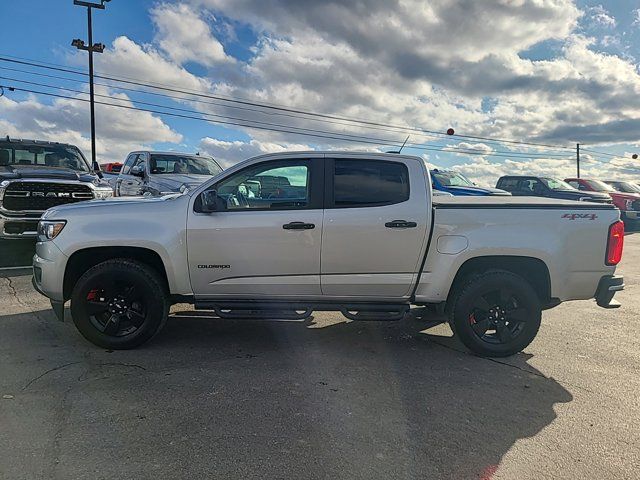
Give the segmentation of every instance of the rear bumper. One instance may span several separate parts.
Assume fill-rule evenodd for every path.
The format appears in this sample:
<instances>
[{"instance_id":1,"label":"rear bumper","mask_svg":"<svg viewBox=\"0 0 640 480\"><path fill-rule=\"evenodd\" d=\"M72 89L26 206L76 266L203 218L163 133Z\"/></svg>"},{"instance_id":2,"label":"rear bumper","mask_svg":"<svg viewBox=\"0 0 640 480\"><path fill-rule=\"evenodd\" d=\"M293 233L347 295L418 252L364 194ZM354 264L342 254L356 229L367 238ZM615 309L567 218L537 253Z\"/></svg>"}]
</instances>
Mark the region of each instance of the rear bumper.
<instances>
[{"instance_id":1,"label":"rear bumper","mask_svg":"<svg viewBox=\"0 0 640 480\"><path fill-rule=\"evenodd\" d=\"M621 306L621 304L613 299L615 293L624 289L624 280L622 276L611 275L602 277L599 283L595 296L596 301L598 306L605 308L617 308Z\"/></svg>"}]
</instances>

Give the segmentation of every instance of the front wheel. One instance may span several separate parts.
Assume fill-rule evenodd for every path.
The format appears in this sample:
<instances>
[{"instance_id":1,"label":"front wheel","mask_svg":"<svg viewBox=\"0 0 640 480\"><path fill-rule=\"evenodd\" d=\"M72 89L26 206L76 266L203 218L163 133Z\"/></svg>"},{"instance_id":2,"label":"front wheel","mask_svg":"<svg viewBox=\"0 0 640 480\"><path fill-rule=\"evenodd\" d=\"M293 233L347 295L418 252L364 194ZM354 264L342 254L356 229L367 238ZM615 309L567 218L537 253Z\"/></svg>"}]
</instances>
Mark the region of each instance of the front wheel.
<instances>
[{"instance_id":1,"label":"front wheel","mask_svg":"<svg viewBox=\"0 0 640 480\"><path fill-rule=\"evenodd\" d=\"M91 342L100 347L110 349L128 349L137 347L152 338L163 326L168 315L169 307L168 295L163 281L154 270L143 264L127 259L112 259L99 264L91 268L80 277L73 289L71 300L71 312L74 323L82 335Z\"/></svg>"},{"instance_id":2,"label":"front wheel","mask_svg":"<svg viewBox=\"0 0 640 480\"><path fill-rule=\"evenodd\" d=\"M450 322L453 330L465 346L478 355L490 357L503 357L512 355L522 350L532 342L540 328L542 307L536 293L529 283L518 275L504 271L495 271L473 277L464 284L455 298L450 317Z\"/></svg>"}]
</instances>

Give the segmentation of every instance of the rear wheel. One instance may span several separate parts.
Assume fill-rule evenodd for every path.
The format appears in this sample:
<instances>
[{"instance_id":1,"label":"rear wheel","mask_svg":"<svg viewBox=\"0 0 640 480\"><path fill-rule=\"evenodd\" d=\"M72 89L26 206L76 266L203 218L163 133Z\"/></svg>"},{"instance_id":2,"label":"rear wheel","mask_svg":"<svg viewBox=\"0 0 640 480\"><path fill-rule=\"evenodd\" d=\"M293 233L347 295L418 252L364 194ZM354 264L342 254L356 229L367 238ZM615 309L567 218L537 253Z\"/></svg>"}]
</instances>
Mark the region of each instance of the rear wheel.
<instances>
[{"instance_id":1,"label":"rear wheel","mask_svg":"<svg viewBox=\"0 0 640 480\"><path fill-rule=\"evenodd\" d=\"M109 349L129 349L139 346L153 337L165 323L169 309L168 297L164 283L155 271L143 264L125 259L112 259L96 265L83 274L74 287L71 300L71 311L74 323L82 335L88 340L98 346Z\"/></svg>"},{"instance_id":2,"label":"rear wheel","mask_svg":"<svg viewBox=\"0 0 640 480\"><path fill-rule=\"evenodd\" d=\"M502 357L512 355L520 351L530 344L538 332L541 321L541 305L536 293L528 282L518 275L503 271L496 271L479 275L468 280L460 289L454 300L454 304L450 315L450 322L453 330L465 346L478 355L492 357Z\"/></svg>"}]
</instances>

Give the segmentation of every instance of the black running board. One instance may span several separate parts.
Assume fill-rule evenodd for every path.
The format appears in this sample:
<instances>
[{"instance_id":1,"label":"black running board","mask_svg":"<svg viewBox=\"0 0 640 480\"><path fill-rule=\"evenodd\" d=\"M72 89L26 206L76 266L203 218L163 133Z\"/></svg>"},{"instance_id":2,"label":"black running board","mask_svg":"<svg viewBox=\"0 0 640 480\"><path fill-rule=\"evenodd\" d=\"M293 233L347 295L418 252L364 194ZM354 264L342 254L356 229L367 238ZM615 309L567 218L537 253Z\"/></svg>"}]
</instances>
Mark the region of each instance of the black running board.
<instances>
[{"instance_id":1,"label":"black running board","mask_svg":"<svg viewBox=\"0 0 640 480\"><path fill-rule=\"evenodd\" d=\"M409 310L410 304L368 303L357 303L341 304L326 302L311 303L295 302L251 301L242 300L222 301L206 300L208 301L195 301L196 310L208 310L213 311L220 317L226 319L281 319L302 320L309 317L315 311L340 311L348 320L369 321L394 321L401 320Z\"/></svg>"}]
</instances>

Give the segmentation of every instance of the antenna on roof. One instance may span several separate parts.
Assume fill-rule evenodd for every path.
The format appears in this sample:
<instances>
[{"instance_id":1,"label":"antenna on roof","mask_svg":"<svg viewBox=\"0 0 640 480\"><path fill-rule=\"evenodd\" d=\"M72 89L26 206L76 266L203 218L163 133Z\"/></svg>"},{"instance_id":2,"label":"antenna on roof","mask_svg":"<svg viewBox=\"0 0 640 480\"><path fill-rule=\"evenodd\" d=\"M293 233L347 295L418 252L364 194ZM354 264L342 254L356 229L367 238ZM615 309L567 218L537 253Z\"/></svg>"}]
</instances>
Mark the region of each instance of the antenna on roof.
<instances>
[{"instance_id":1,"label":"antenna on roof","mask_svg":"<svg viewBox=\"0 0 640 480\"><path fill-rule=\"evenodd\" d=\"M400 148L398 152L400 154L402 150L406 144L410 137L410 135L408 135Z\"/></svg>"},{"instance_id":2,"label":"antenna on roof","mask_svg":"<svg viewBox=\"0 0 640 480\"><path fill-rule=\"evenodd\" d=\"M390 151L386 153L396 154L400 154L402 150L406 144L408 140L410 137L410 135L408 135L398 151Z\"/></svg>"}]
</instances>

